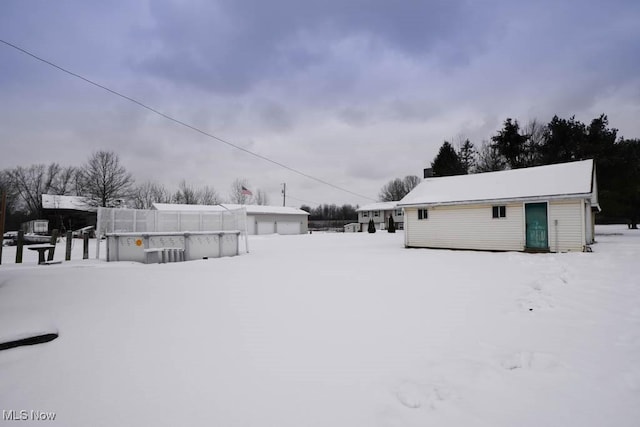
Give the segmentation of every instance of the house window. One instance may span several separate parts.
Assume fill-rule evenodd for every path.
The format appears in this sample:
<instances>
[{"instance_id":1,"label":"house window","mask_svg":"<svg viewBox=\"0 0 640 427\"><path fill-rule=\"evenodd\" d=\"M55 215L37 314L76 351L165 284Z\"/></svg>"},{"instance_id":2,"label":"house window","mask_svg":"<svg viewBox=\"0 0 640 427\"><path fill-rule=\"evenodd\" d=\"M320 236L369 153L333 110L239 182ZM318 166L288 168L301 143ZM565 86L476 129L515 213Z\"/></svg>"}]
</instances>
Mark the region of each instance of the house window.
<instances>
[{"instance_id":1,"label":"house window","mask_svg":"<svg viewBox=\"0 0 640 427\"><path fill-rule=\"evenodd\" d=\"M365 218L369 216L369 212L365 211L363 211L362 214L363 217Z\"/></svg>"},{"instance_id":2,"label":"house window","mask_svg":"<svg viewBox=\"0 0 640 427\"><path fill-rule=\"evenodd\" d=\"M402 209L396 209L395 214L397 216L402 216L403 214L403 213Z\"/></svg>"},{"instance_id":3,"label":"house window","mask_svg":"<svg viewBox=\"0 0 640 427\"><path fill-rule=\"evenodd\" d=\"M493 218L506 218L506 206L493 206L492 209L492 214Z\"/></svg>"},{"instance_id":4,"label":"house window","mask_svg":"<svg viewBox=\"0 0 640 427\"><path fill-rule=\"evenodd\" d=\"M428 219L428 210L426 209L418 209L418 218L419 220L423 220Z\"/></svg>"},{"instance_id":5,"label":"house window","mask_svg":"<svg viewBox=\"0 0 640 427\"><path fill-rule=\"evenodd\" d=\"M379 217L379 211L374 211L374 217Z\"/></svg>"}]
</instances>

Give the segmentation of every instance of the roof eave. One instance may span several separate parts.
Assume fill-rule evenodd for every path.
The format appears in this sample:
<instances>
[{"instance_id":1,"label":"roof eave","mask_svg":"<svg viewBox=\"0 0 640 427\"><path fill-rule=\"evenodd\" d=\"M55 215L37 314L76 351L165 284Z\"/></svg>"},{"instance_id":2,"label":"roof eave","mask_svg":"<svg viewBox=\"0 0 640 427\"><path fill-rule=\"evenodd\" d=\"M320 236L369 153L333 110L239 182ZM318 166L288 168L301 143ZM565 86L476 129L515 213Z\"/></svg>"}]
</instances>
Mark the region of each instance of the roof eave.
<instances>
[{"instance_id":1,"label":"roof eave","mask_svg":"<svg viewBox=\"0 0 640 427\"><path fill-rule=\"evenodd\" d=\"M415 207L451 206L462 205L492 204L499 203L528 202L532 202L550 200L575 199L581 199L590 198L592 194L591 192L587 193L566 194L558 195L534 196L526 197L508 198L488 199L440 202L427 202L405 203L399 203L398 207L406 208Z\"/></svg>"}]
</instances>

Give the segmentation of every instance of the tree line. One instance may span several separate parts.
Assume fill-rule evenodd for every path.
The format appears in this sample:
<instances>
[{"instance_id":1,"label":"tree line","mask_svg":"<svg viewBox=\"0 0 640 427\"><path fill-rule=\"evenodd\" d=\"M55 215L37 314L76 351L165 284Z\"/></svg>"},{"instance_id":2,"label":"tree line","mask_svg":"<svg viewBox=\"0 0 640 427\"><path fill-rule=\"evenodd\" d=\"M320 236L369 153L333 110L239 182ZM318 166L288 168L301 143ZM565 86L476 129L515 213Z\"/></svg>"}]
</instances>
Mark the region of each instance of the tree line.
<instances>
[{"instance_id":1,"label":"tree line","mask_svg":"<svg viewBox=\"0 0 640 427\"><path fill-rule=\"evenodd\" d=\"M19 166L0 171L0 193L6 193L7 224L14 228L24 221L43 217L42 194L79 196L84 197L88 204L103 207L116 206L123 200L128 207L140 209L150 209L154 203L207 204L217 204L227 202L239 204L268 204L268 199L265 191L260 189L250 192L248 180L239 178L233 182L227 198L223 198L212 186L195 186L183 180L178 183L177 190L171 191L161 184L149 181L136 184L133 176L121 163L117 154L111 151L97 151L91 155L82 166L62 166L56 163Z\"/></svg>"},{"instance_id":2,"label":"tree line","mask_svg":"<svg viewBox=\"0 0 640 427\"><path fill-rule=\"evenodd\" d=\"M626 222L635 228L640 218L640 139L627 139L617 136L617 129L609 127L607 115L602 114L586 125L573 117L566 119L555 116L545 125L533 119L522 128L517 120L508 117L500 130L487 141L483 141L478 148L468 139L463 139L456 148L448 141L444 141L431 165L434 177L495 171L560 163L594 158L596 165L599 201L603 211L597 217L600 222Z\"/></svg>"},{"instance_id":3,"label":"tree line","mask_svg":"<svg viewBox=\"0 0 640 427\"><path fill-rule=\"evenodd\" d=\"M309 221L344 221L357 220L358 216L356 210L359 207L346 204L340 206L333 204L325 204L312 208L306 205L303 205L299 208L309 213Z\"/></svg>"}]
</instances>

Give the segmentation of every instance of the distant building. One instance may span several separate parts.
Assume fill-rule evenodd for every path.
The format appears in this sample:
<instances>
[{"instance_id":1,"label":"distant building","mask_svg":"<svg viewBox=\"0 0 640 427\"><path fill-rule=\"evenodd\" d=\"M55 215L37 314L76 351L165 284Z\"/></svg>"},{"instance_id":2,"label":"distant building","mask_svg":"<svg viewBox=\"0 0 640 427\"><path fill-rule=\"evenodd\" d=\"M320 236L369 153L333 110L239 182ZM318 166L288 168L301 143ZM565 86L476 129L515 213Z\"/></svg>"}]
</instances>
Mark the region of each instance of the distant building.
<instances>
[{"instance_id":1,"label":"distant building","mask_svg":"<svg viewBox=\"0 0 640 427\"><path fill-rule=\"evenodd\" d=\"M383 230L387 229L390 217L393 217L396 229L403 229L404 223L404 215L401 207L398 207L398 201L393 201L391 202L381 202L365 205L357 209L359 227L359 231L367 231L368 226L370 219L374 219L374 224L377 230Z\"/></svg>"},{"instance_id":2,"label":"distant building","mask_svg":"<svg viewBox=\"0 0 640 427\"><path fill-rule=\"evenodd\" d=\"M344 232L356 232L361 231L360 227L361 227L359 223L351 223L344 225Z\"/></svg>"},{"instance_id":3,"label":"distant building","mask_svg":"<svg viewBox=\"0 0 640 427\"><path fill-rule=\"evenodd\" d=\"M414 247L512 251L531 251L550 252L585 251L594 240L594 214L599 211L596 175L593 159L575 162L487 173L431 178L427 178L397 203L405 212L405 246Z\"/></svg>"},{"instance_id":4,"label":"distant building","mask_svg":"<svg viewBox=\"0 0 640 427\"><path fill-rule=\"evenodd\" d=\"M49 222L49 231L57 228L60 232L67 231L72 231L91 226L95 227L97 220L97 208L89 204L85 197L76 196L54 195L46 194L42 196L42 203L44 216Z\"/></svg>"}]
</instances>

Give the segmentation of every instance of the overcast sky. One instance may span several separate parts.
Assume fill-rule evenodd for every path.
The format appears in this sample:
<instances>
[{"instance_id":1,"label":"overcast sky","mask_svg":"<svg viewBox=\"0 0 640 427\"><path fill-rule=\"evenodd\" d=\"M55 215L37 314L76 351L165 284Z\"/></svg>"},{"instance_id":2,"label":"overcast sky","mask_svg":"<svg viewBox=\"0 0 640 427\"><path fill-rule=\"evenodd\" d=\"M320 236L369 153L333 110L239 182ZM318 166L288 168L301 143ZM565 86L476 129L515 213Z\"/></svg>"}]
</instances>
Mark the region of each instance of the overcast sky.
<instances>
[{"instance_id":1,"label":"overcast sky","mask_svg":"<svg viewBox=\"0 0 640 427\"><path fill-rule=\"evenodd\" d=\"M495 133L509 116L523 124L534 118L546 123L556 114L587 122L603 113L624 138L640 137L640 1L503 1L275 0L127 1L1 0L0 5L0 38L232 143L374 200L387 181L410 174L422 176L443 141L468 137L477 145ZM181 178L195 185L211 185L226 198L234 178L247 178L251 190L265 189L272 204L281 204L280 183L287 182L288 205L328 203L367 204L370 200L345 193L265 162L185 128L0 44L0 169L54 161L64 165L81 165L94 150L114 150L139 182L153 179L174 191Z\"/></svg>"}]
</instances>

